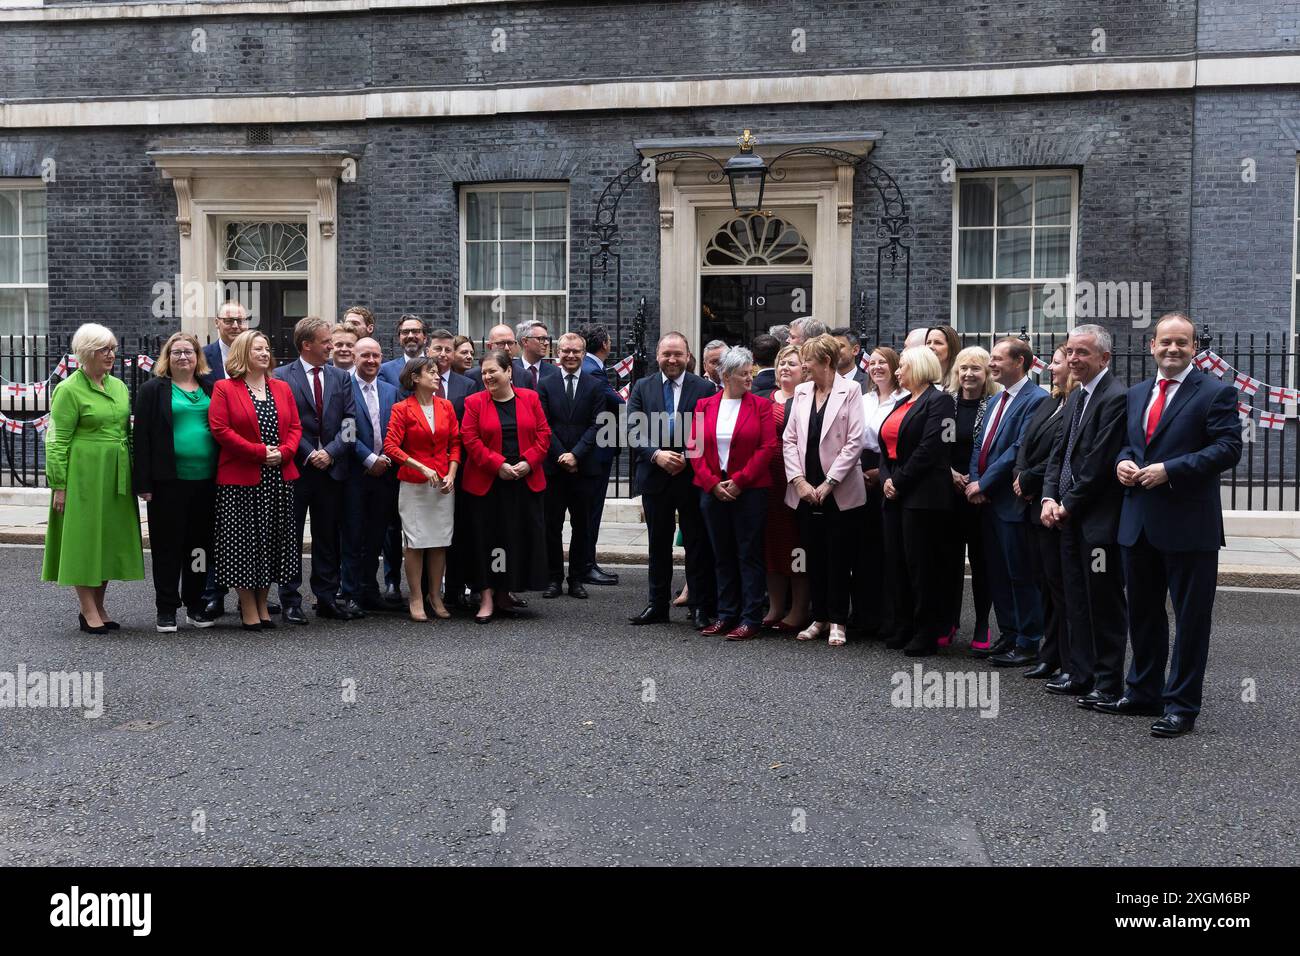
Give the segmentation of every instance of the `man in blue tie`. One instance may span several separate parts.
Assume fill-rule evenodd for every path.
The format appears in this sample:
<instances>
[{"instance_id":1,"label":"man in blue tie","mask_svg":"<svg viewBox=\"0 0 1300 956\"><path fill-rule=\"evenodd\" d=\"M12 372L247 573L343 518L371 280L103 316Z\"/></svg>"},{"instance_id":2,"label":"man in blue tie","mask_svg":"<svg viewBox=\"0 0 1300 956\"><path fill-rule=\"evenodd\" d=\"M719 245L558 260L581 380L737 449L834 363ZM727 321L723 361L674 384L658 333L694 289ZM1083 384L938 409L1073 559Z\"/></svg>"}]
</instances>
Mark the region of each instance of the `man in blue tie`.
<instances>
[{"instance_id":1,"label":"man in blue tie","mask_svg":"<svg viewBox=\"0 0 1300 956\"><path fill-rule=\"evenodd\" d=\"M1131 388L1127 396L1127 442L1117 455L1116 476L1125 489L1119 531L1128 596L1132 658L1123 698L1098 704L1093 709L1107 714L1159 716L1151 726L1152 736L1171 738L1191 732L1200 711L1217 581L1218 553L1224 542L1220 490L1220 473L1235 467L1243 452L1235 388L1191 367L1197 339L1194 326L1186 314L1175 312L1160 317L1150 347L1158 374ZM1175 635L1171 659L1165 596L1171 597L1175 616Z\"/></svg>"},{"instance_id":2,"label":"man in blue tie","mask_svg":"<svg viewBox=\"0 0 1300 956\"><path fill-rule=\"evenodd\" d=\"M585 576L582 583L589 585L618 585L619 576L600 568L596 560L599 533L614 459L618 452L617 442L606 442L596 449L594 457L597 467L588 519L588 537ZM604 413L617 418L619 407L626 403L610 383L606 365L612 345L608 332L603 325L595 324L577 330L584 336L586 352L582 366L583 373L597 376L602 385L605 402Z\"/></svg>"}]
</instances>

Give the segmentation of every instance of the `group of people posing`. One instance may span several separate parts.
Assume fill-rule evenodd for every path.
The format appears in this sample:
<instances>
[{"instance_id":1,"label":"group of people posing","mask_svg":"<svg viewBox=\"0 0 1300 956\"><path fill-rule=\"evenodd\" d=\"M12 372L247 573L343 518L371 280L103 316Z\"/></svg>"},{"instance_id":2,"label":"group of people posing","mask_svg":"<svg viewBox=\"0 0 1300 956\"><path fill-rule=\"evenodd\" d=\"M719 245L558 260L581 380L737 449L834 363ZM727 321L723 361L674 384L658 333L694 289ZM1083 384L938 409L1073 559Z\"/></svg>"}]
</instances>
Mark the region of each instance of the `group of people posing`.
<instances>
[{"instance_id":1,"label":"group of people posing","mask_svg":"<svg viewBox=\"0 0 1300 956\"><path fill-rule=\"evenodd\" d=\"M1111 336L1099 325L1078 325L1050 361L1051 391L1032 381L1033 353L1019 338L964 349L951 326L913 330L903 348L862 348L854 333L804 319L755 338L751 348L708 342L696 376L687 338L669 331L656 344L656 370L637 381L627 399L625 441L648 530L649 596L633 625L667 622L676 603L701 633L740 642L773 631L843 647L852 632L910 656L928 656L958 641L967 561L971 570L975 625L969 653L1046 680L1046 689L1101 713L1157 715L1152 733L1176 737L1191 730L1200 707L1222 526L1218 476L1242 455L1234 389L1194 369L1195 329L1184 314L1163 315L1151 340L1156 375L1129 390L1109 371ZM189 332L170 336L132 409L125 384L112 376L117 342L103 325L83 325L72 342L80 367L53 392L46 467L53 494L43 578L78 588L81 629L98 634L117 627L103 606L107 581L143 577L136 494L147 502L159 631L175 631L180 610L194 627L211 627L233 587L246 630L307 623L301 596L303 534L309 515L315 614L344 621L399 608L420 622L465 607L482 624L527 603L521 592L586 599L586 585L618 582L595 562L596 539L614 455L608 422L623 402L605 372L611 342L598 325L551 340L542 322L494 327L479 358L471 341L404 315L396 329L403 354L385 362L368 310L354 307L339 325L306 317L293 330L298 358L277 369L270 341L233 302L217 315L217 339L205 347ZM673 533L685 548L685 587L673 598ZM1167 593L1174 597L1176 636L1168 678ZM566 563L561 535L566 518L572 531ZM1126 637L1134 660L1124 676Z\"/></svg>"}]
</instances>

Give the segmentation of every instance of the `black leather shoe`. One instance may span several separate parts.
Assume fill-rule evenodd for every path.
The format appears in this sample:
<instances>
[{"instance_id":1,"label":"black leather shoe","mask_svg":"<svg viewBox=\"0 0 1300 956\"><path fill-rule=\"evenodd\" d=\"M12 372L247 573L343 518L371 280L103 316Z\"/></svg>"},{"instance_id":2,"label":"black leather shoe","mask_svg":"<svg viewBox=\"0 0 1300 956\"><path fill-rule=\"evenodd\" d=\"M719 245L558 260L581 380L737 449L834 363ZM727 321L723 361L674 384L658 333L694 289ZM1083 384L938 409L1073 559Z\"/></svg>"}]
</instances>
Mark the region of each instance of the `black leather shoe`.
<instances>
[{"instance_id":1,"label":"black leather shoe","mask_svg":"<svg viewBox=\"0 0 1300 956\"><path fill-rule=\"evenodd\" d=\"M936 640L932 638L928 639L922 638L918 636L909 641L903 648L904 655L910 657L919 657L932 656L936 654L938 649Z\"/></svg>"},{"instance_id":2,"label":"black leather shoe","mask_svg":"<svg viewBox=\"0 0 1300 956\"><path fill-rule=\"evenodd\" d=\"M584 577L582 583L586 584L604 586L613 585L617 585L619 581L618 575L606 572L597 566L593 565L587 572Z\"/></svg>"},{"instance_id":3,"label":"black leather shoe","mask_svg":"<svg viewBox=\"0 0 1300 956\"><path fill-rule=\"evenodd\" d=\"M997 656L1002 656L1010 653L1015 650L1015 641L1014 637L1000 637L988 650L987 657L991 658Z\"/></svg>"},{"instance_id":4,"label":"black leather shoe","mask_svg":"<svg viewBox=\"0 0 1300 956\"><path fill-rule=\"evenodd\" d=\"M348 620L362 619L366 617L366 611L356 602L350 599L338 605L340 613L344 614Z\"/></svg>"},{"instance_id":5,"label":"black leather shoe","mask_svg":"<svg viewBox=\"0 0 1300 956\"><path fill-rule=\"evenodd\" d=\"M1122 696L1117 700L1099 703L1092 707L1096 711L1113 715L1152 716L1162 716L1164 712L1162 706L1158 704L1141 704L1126 696Z\"/></svg>"},{"instance_id":6,"label":"black leather shoe","mask_svg":"<svg viewBox=\"0 0 1300 956\"><path fill-rule=\"evenodd\" d=\"M1177 737L1193 732L1195 720L1192 716L1177 714L1166 714L1151 725L1151 734L1156 737L1167 738Z\"/></svg>"},{"instance_id":7,"label":"black leather shoe","mask_svg":"<svg viewBox=\"0 0 1300 956\"><path fill-rule=\"evenodd\" d=\"M889 637L884 641L884 645L887 649L898 650L906 646L909 642L909 638L904 635L894 635Z\"/></svg>"},{"instance_id":8,"label":"black leather shoe","mask_svg":"<svg viewBox=\"0 0 1300 956\"><path fill-rule=\"evenodd\" d=\"M318 601L315 610L317 617L321 618L345 621L349 620L350 618L339 605L333 602L322 601Z\"/></svg>"},{"instance_id":9,"label":"black leather shoe","mask_svg":"<svg viewBox=\"0 0 1300 956\"><path fill-rule=\"evenodd\" d=\"M562 583L559 581L551 581L541 595L545 599L552 599L560 597L563 593Z\"/></svg>"},{"instance_id":10,"label":"black leather shoe","mask_svg":"<svg viewBox=\"0 0 1300 956\"><path fill-rule=\"evenodd\" d=\"M1047 663L1038 663L1026 671L1022 676L1028 679L1045 679L1055 677L1059 672L1051 665Z\"/></svg>"},{"instance_id":11,"label":"black leather shoe","mask_svg":"<svg viewBox=\"0 0 1300 956\"><path fill-rule=\"evenodd\" d=\"M512 592L507 592L507 595L509 606L515 608L528 608L528 600L519 595Z\"/></svg>"},{"instance_id":12,"label":"black leather shoe","mask_svg":"<svg viewBox=\"0 0 1300 956\"><path fill-rule=\"evenodd\" d=\"M637 615L633 616L628 619L630 624L635 625L644 625L670 622L669 614L667 609L657 609L652 605L648 605Z\"/></svg>"},{"instance_id":13,"label":"black leather shoe","mask_svg":"<svg viewBox=\"0 0 1300 956\"><path fill-rule=\"evenodd\" d=\"M267 609L269 614L273 615L281 613L281 607L279 604L268 602Z\"/></svg>"},{"instance_id":14,"label":"black leather shoe","mask_svg":"<svg viewBox=\"0 0 1300 956\"><path fill-rule=\"evenodd\" d=\"M1076 699L1076 705L1083 709L1093 709L1102 704L1107 704L1115 702L1113 698L1095 689Z\"/></svg>"},{"instance_id":15,"label":"black leather shoe","mask_svg":"<svg viewBox=\"0 0 1300 956\"><path fill-rule=\"evenodd\" d=\"M1090 692L1091 688L1090 684L1073 678L1068 674L1063 674L1059 677L1047 682L1044 688L1047 692L1064 696L1082 696Z\"/></svg>"},{"instance_id":16,"label":"black leather shoe","mask_svg":"<svg viewBox=\"0 0 1300 956\"><path fill-rule=\"evenodd\" d=\"M578 599L586 599L590 596L581 582L570 582L568 594L572 597Z\"/></svg>"},{"instance_id":17,"label":"black leather shoe","mask_svg":"<svg viewBox=\"0 0 1300 956\"><path fill-rule=\"evenodd\" d=\"M203 609L205 616L214 619L222 617L225 613L224 600L221 598L215 598L205 604Z\"/></svg>"},{"instance_id":18,"label":"black leather shoe","mask_svg":"<svg viewBox=\"0 0 1300 956\"><path fill-rule=\"evenodd\" d=\"M309 623L301 607L295 606L286 608L282 612L283 621L290 624L305 625Z\"/></svg>"},{"instance_id":19,"label":"black leather shoe","mask_svg":"<svg viewBox=\"0 0 1300 956\"><path fill-rule=\"evenodd\" d=\"M709 614L699 608L688 608L687 613L687 622L698 630L709 626L717 620L716 615Z\"/></svg>"},{"instance_id":20,"label":"black leather shoe","mask_svg":"<svg viewBox=\"0 0 1300 956\"><path fill-rule=\"evenodd\" d=\"M1017 647L1013 647L1011 651L995 655L990 655L987 659L991 665L999 667L1016 667L1027 666L1037 661L1037 650L1029 650Z\"/></svg>"}]
</instances>

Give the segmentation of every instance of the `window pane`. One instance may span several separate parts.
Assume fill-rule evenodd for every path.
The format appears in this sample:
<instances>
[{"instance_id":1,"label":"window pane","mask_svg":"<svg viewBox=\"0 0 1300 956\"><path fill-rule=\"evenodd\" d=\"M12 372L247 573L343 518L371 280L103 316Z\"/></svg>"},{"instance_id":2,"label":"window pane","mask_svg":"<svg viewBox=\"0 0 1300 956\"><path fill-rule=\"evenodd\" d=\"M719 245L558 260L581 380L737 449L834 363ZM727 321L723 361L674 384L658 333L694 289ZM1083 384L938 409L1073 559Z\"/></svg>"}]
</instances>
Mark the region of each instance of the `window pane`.
<instances>
[{"instance_id":1,"label":"window pane","mask_svg":"<svg viewBox=\"0 0 1300 956\"><path fill-rule=\"evenodd\" d=\"M994 180L990 178L972 178L960 180L959 210L960 214L959 226L993 226L993 196Z\"/></svg>"},{"instance_id":2,"label":"window pane","mask_svg":"<svg viewBox=\"0 0 1300 956\"><path fill-rule=\"evenodd\" d=\"M1062 278L1069 274L1069 246L1070 230L1066 228L1037 229L1035 237L1035 257L1034 276L1041 278Z\"/></svg>"},{"instance_id":3,"label":"window pane","mask_svg":"<svg viewBox=\"0 0 1300 956\"><path fill-rule=\"evenodd\" d=\"M48 335L48 294L46 290L27 290L28 322L27 335Z\"/></svg>"},{"instance_id":4,"label":"window pane","mask_svg":"<svg viewBox=\"0 0 1300 956\"><path fill-rule=\"evenodd\" d=\"M503 317L499 322L513 326L526 319L533 319L533 313L532 298L523 296L511 296L505 298L505 309Z\"/></svg>"},{"instance_id":5,"label":"window pane","mask_svg":"<svg viewBox=\"0 0 1300 956\"><path fill-rule=\"evenodd\" d=\"M470 192L466 199L467 235L468 240L496 239L497 193Z\"/></svg>"},{"instance_id":6,"label":"window pane","mask_svg":"<svg viewBox=\"0 0 1300 956\"><path fill-rule=\"evenodd\" d=\"M476 355L481 355L480 343L485 339L489 328L498 323L496 316L492 311L493 296L466 296L467 325L465 334L475 341Z\"/></svg>"},{"instance_id":7,"label":"window pane","mask_svg":"<svg viewBox=\"0 0 1300 956\"><path fill-rule=\"evenodd\" d=\"M497 261L496 263L497 244L493 242L475 242L466 244L467 289L476 291L496 289L496 283Z\"/></svg>"},{"instance_id":8,"label":"window pane","mask_svg":"<svg viewBox=\"0 0 1300 956\"><path fill-rule=\"evenodd\" d=\"M566 239L566 193L559 191L534 193L534 217L535 239Z\"/></svg>"},{"instance_id":9,"label":"window pane","mask_svg":"<svg viewBox=\"0 0 1300 956\"><path fill-rule=\"evenodd\" d=\"M27 238L22 240L23 269L23 282L34 283L47 283L47 268L46 243L43 237L36 238Z\"/></svg>"},{"instance_id":10,"label":"window pane","mask_svg":"<svg viewBox=\"0 0 1300 956\"><path fill-rule=\"evenodd\" d=\"M19 281L19 238L0 238L0 283L15 283Z\"/></svg>"},{"instance_id":11,"label":"window pane","mask_svg":"<svg viewBox=\"0 0 1300 956\"><path fill-rule=\"evenodd\" d=\"M1069 285L1058 285L1051 292L1045 287L1035 288L1035 317L1032 332L1039 333L1063 333L1068 331L1068 306L1071 296L1071 291ZM1044 305L1051 305L1050 310L1045 310ZM1045 313L1051 311L1050 316Z\"/></svg>"},{"instance_id":12,"label":"window pane","mask_svg":"<svg viewBox=\"0 0 1300 956\"><path fill-rule=\"evenodd\" d=\"M506 192L499 194L501 230L500 238L504 240L532 238L532 194L525 192Z\"/></svg>"},{"instance_id":13,"label":"window pane","mask_svg":"<svg viewBox=\"0 0 1300 956\"><path fill-rule=\"evenodd\" d=\"M562 290L566 288L565 263L565 242L539 242L534 244L535 288L541 290Z\"/></svg>"},{"instance_id":14,"label":"window pane","mask_svg":"<svg viewBox=\"0 0 1300 956\"><path fill-rule=\"evenodd\" d=\"M1040 177L1036 180L1035 203L1035 221L1037 225L1061 225L1066 226L1070 225L1071 177L1054 177Z\"/></svg>"},{"instance_id":15,"label":"window pane","mask_svg":"<svg viewBox=\"0 0 1300 956\"><path fill-rule=\"evenodd\" d=\"M1022 328L1029 328L1031 312L1031 286L997 286L994 293L995 305L995 334L1018 334Z\"/></svg>"},{"instance_id":16,"label":"window pane","mask_svg":"<svg viewBox=\"0 0 1300 956\"><path fill-rule=\"evenodd\" d=\"M957 292L957 309L956 330L960 333L987 333L991 327L990 311L991 297L990 286L959 286Z\"/></svg>"},{"instance_id":17,"label":"window pane","mask_svg":"<svg viewBox=\"0 0 1300 956\"><path fill-rule=\"evenodd\" d=\"M1030 245L1031 229L998 229L996 278L1030 278Z\"/></svg>"},{"instance_id":18,"label":"window pane","mask_svg":"<svg viewBox=\"0 0 1300 956\"><path fill-rule=\"evenodd\" d=\"M24 335L24 301L25 291L16 289L0 289L0 336Z\"/></svg>"},{"instance_id":19,"label":"window pane","mask_svg":"<svg viewBox=\"0 0 1300 956\"><path fill-rule=\"evenodd\" d=\"M14 235L18 234L19 210L19 192L15 191L0 191L0 235Z\"/></svg>"},{"instance_id":20,"label":"window pane","mask_svg":"<svg viewBox=\"0 0 1300 956\"><path fill-rule=\"evenodd\" d=\"M503 242L499 244L501 263L501 288L508 290L531 290L532 282L531 243Z\"/></svg>"},{"instance_id":21,"label":"window pane","mask_svg":"<svg viewBox=\"0 0 1300 956\"><path fill-rule=\"evenodd\" d=\"M23 234L29 236L44 236L46 232L46 193L42 190L26 190L22 195Z\"/></svg>"},{"instance_id":22,"label":"window pane","mask_svg":"<svg viewBox=\"0 0 1300 956\"><path fill-rule=\"evenodd\" d=\"M993 260L994 230L990 229L959 230L959 270L958 277L962 279L985 278L993 278Z\"/></svg>"},{"instance_id":23,"label":"window pane","mask_svg":"<svg viewBox=\"0 0 1300 956\"><path fill-rule=\"evenodd\" d=\"M998 226L1012 226L1029 225L1031 221L1033 182L1031 177L1006 177L998 180Z\"/></svg>"},{"instance_id":24,"label":"window pane","mask_svg":"<svg viewBox=\"0 0 1300 956\"><path fill-rule=\"evenodd\" d=\"M545 322L555 340L567 326L565 311L566 298L562 296L534 297L537 320ZM558 354L554 341L552 352Z\"/></svg>"}]
</instances>

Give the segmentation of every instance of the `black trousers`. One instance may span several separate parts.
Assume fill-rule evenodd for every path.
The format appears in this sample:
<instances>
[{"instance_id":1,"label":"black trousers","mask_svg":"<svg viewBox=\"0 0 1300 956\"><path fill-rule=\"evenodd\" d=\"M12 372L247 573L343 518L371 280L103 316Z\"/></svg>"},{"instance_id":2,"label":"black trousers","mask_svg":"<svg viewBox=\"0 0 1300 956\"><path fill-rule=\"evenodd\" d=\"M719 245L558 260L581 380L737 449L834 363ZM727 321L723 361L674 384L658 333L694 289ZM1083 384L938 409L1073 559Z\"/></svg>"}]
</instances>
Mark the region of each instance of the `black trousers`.
<instances>
[{"instance_id":1,"label":"black trousers","mask_svg":"<svg viewBox=\"0 0 1300 956\"><path fill-rule=\"evenodd\" d=\"M689 591L689 606L703 611L708 618L716 616L717 606L716 579L713 554L700 510L699 489L692 484L690 467L673 477L662 491L642 494L642 506L647 524L649 559L649 605L660 611L667 612L669 608L673 566L672 550L677 521L680 521L686 557L686 579Z\"/></svg>"},{"instance_id":2,"label":"black trousers","mask_svg":"<svg viewBox=\"0 0 1300 956\"><path fill-rule=\"evenodd\" d=\"M746 624L756 628L762 625L765 603L765 573L764 534L768 488L751 488L740 493L735 501L724 502L707 493L700 493L701 508L716 562L719 620L733 624Z\"/></svg>"},{"instance_id":3,"label":"black trousers","mask_svg":"<svg viewBox=\"0 0 1300 956\"><path fill-rule=\"evenodd\" d=\"M156 595L156 607L159 612L173 613L183 605L191 611L203 610L208 572L213 563L213 545L215 525L215 480L156 480L147 508L152 564L152 574Z\"/></svg>"},{"instance_id":4,"label":"black trousers","mask_svg":"<svg viewBox=\"0 0 1300 956\"><path fill-rule=\"evenodd\" d=\"M472 535L463 532L453 534L452 544L447 548L444 590L445 600L454 601L464 594L468 574L473 565L473 558L471 545ZM458 476L456 485L453 520L455 529L470 529L469 500L472 496L461 491ZM401 553L399 529L399 544L398 553Z\"/></svg>"},{"instance_id":5,"label":"black trousers","mask_svg":"<svg viewBox=\"0 0 1300 956\"><path fill-rule=\"evenodd\" d=\"M301 543L308 513L311 519L312 536L310 588L319 602L334 604L340 583L339 521L343 500L344 482L335 479L314 466L306 465L300 469L300 477L294 484L295 513L297 533ZM279 586L280 602L283 608L301 607L302 570L300 564L292 579Z\"/></svg>"},{"instance_id":6,"label":"black trousers","mask_svg":"<svg viewBox=\"0 0 1300 956\"><path fill-rule=\"evenodd\" d=\"M913 509L903 507L900 520L904 562L907 573L911 603L911 637L934 643L951 628L951 557L954 514L949 510Z\"/></svg>"},{"instance_id":7,"label":"black trousers","mask_svg":"<svg viewBox=\"0 0 1300 956\"><path fill-rule=\"evenodd\" d=\"M911 581L906 569L902 527L902 508L897 503L881 497L881 530L886 559L882 570L883 590L881 637L886 640L909 641L914 634L913 615L914 607L911 592Z\"/></svg>"},{"instance_id":8,"label":"black trousers","mask_svg":"<svg viewBox=\"0 0 1300 956\"><path fill-rule=\"evenodd\" d=\"M1038 660L1056 669L1062 666L1062 650L1067 639L1065 633L1067 625L1065 593L1061 557L1060 532L1032 522L1028 530L1033 547L1032 561L1043 607L1044 633L1038 652Z\"/></svg>"},{"instance_id":9,"label":"black trousers","mask_svg":"<svg viewBox=\"0 0 1300 956\"><path fill-rule=\"evenodd\" d=\"M1210 637L1212 613L1217 584L1218 551L1166 552L1154 548L1143 533L1132 547L1123 549L1125 577L1127 582L1133 657L1127 679L1127 695L1139 703L1163 704L1166 712L1195 718L1200 713ZM1171 660L1169 652L1169 624L1166 609L1166 593L1171 597L1175 616L1175 634ZM1167 681L1165 677L1166 664L1170 664Z\"/></svg>"},{"instance_id":10,"label":"black trousers","mask_svg":"<svg viewBox=\"0 0 1300 956\"><path fill-rule=\"evenodd\" d=\"M595 495L598 479L557 469L554 473L546 475L545 505L547 562L549 580L554 583L565 579L562 531L566 512L569 516L571 530L567 580L571 583L580 583L585 576L588 561L589 527L591 496Z\"/></svg>"},{"instance_id":11,"label":"black trousers","mask_svg":"<svg viewBox=\"0 0 1300 956\"><path fill-rule=\"evenodd\" d=\"M879 490L869 490L866 505L853 511L857 516L857 546L851 573L849 627L863 631L869 637L875 637L882 632L883 614L883 570L879 565L880 544L883 536L883 520Z\"/></svg>"},{"instance_id":12,"label":"black trousers","mask_svg":"<svg viewBox=\"0 0 1300 956\"><path fill-rule=\"evenodd\" d=\"M351 536L345 530L341 574L341 592L344 597L359 602L379 602L381 595L377 580L377 572L389 527L397 520L398 482L391 469L383 478L362 474L348 481L345 490L344 514L341 522L344 526L353 525ZM346 543L350 537L353 542L350 549Z\"/></svg>"},{"instance_id":13,"label":"black trousers","mask_svg":"<svg viewBox=\"0 0 1300 956\"><path fill-rule=\"evenodd\" d=\"M1127 630L1127 611L1120 551L1117 544L1100 545L1087 542L1075 520L1067 521L1061 532L1061 556L1066 605L1067 623L1066 637L1061 656L1061 669L1076 680L1092 685L1098 692L1109 697L1118 697L1123 689L1123 669Z\"/></svg>"},{"instance_id":14,"label":"black trousers","mask_svg":"<svg viewBox=\"0 0 1300 956\"><path fill-rule=\"evenodd\" d=\"M821 508L815 510L806 502L800 501L796 513L799 526L800 543L806 553L812 617L817 622L847 625L850 607L851 576L856 554L861 545L858 539L860 521L859 508L840 511L829 496Z\"/></svg>"},{"instance_id":15,"label":"black trousers","mask_svg":"<svg viewBox=\"0 0 1300 956\"><path fill-rule=\"evenodd\" d=\"M587 552L585 557L586 563L586 570L596 566L596 556L598 539L613 463L612 459L602 463L600 476L594 479L592 495L589 505Z\"/></svg>"},{"instance_id":16,"label":"black trousers","mask_svg":"<svg viewBox=\"0 0 1300 956\"><path fill-rule=\"evenodd\" d=\"M988 628L993 599L989 578L989 572L983 523L983 510L989 506L972 505L963 495L956 501L955 509L950 515L951 524L946 536L949 547L944 577L948 602L948 627L959 629L964 592L964 574L967 558L970 562L976 639L984 640Z\"/></svg>"}]
</instances>

